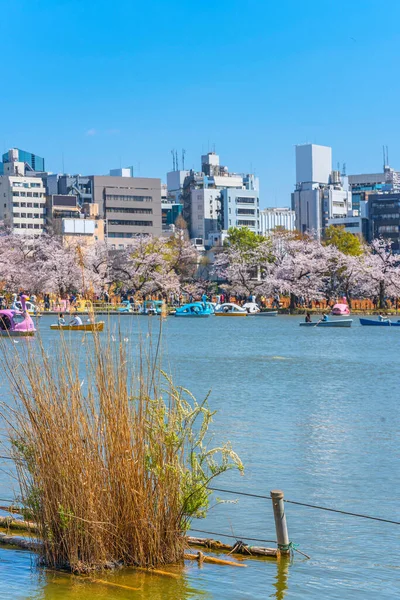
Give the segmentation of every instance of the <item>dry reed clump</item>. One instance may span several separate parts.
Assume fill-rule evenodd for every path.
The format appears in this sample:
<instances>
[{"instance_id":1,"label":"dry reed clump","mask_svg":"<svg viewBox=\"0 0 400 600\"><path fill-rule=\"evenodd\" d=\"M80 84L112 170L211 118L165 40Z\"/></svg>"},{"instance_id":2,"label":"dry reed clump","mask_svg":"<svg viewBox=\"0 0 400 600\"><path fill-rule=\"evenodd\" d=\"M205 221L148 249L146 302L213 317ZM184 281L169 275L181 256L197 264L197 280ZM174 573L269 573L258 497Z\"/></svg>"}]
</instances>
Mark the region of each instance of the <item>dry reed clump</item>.
<instances>
[{"instance_id":1,"label":"dry reed clump","mask_svg":"<svg viewBox=\"0 0 400 600\"><path fill-rule=\"evenodd\" d=\"M43 563L51 567L68 568L77 573L120 564L153 567L182 560L186 533L191 517L203 515L207 511L209 493L206 487L209 480L232 467L243 468L240 460L228 444L219 448L207 449L205 440L212 415L206 401L200 404L184 389L175 387L170 379L158 368L157 359L145 360L142 353L138 372L134 372L125 344L108 340L103 343L96 334L84 345L86 358L81 361L66 337L61 337L59 351L50 357L40 340L34 348L10 357L9 347L3 354L16 403L13 409L3 408L2 413L8 424L12 455L17 468L21 500L29 514L29 518L37 523L39 535L43 540ZM80 369L86 360L85 382L81 381Z\"/></svg>"}]
</instances>

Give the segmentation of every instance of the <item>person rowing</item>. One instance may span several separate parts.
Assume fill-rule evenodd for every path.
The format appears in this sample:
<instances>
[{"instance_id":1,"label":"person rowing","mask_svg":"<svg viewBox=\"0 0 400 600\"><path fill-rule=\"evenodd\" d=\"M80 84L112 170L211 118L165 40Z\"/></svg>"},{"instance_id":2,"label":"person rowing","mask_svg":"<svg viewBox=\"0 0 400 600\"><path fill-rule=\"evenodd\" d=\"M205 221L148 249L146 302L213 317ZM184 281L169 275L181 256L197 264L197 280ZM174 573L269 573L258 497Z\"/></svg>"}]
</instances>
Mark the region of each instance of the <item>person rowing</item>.
<instances>
[{"instance_id":1,"label":"person rowing","mask_svg":"<svg viewBox=\"0 0 400 600\"><path fill-rule=\"evenodd\" d=\"M306 323L310 323L312 322L311 320L311 316L309 312L306 313L305 321Z\"/></svg>"},{"instance_id":2,"label":"person rowing","mask_svg":"<svg viewBox=\"0 0 400 600\"><path fill-rule=\"evenodd\" d=\"M68 325L71 326L81 326L82 324L82 320L79 316L75 315L71 321L70 321Z\"/></svg>"}]
</instances>

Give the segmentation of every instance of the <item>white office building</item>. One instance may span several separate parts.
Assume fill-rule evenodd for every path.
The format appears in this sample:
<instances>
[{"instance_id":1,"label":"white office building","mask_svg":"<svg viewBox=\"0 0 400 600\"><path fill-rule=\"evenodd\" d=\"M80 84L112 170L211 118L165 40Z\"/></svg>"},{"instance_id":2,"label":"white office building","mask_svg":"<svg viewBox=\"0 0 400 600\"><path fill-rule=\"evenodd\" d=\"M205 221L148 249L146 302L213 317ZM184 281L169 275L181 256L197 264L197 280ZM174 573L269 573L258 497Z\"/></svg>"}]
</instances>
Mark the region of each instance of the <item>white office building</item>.
<instances>
[{"instance_id":1,"label":"white office building","mask_svg":"<svg viewBox=\"0 0 400 600\"><path fill-rule=\"evenodd\" d=\"M260 233L266 237L276 230L279 229L287 231L295 231L295 212L289 208L267 208L260 211Z\"/></svg>"},{"instance_id":2,"label":"white office building","mask_svg":"<svg viewBox=\"0 0 400 600\"><path fill-rule=\"evenodd\" d=\"M324 230L328 225L330 219L345 218L352 208L352 196L346 177L342 177L338 171L332 171L332 148L311 144L296 147L296 187L292 197L292 208L295 212L295 228L303 233L312 231L318 239L323 235Z\"/></svg>"},{"instance_id":3,"label":"white office building","mask_svg":"<svg viewBox=\"0 0 400 600\"><path fill-rule=\"evenodd\" d=\"M17 154L12 150L9 154L10 158L9 162L4 163L4 173L0 178L0 220L15 233L22 234L41 235L44 231L45 226L46 198L46 189L42 178L33 176L26 176L25 172L26 167L24 162L19 162Z\"/></svg>"},{"instance_id":4,"label":"white office building","mask_svg":"<svg viewBox=\"0 0 400 600\"><path fill-rule=\"evenodd\" d=\"M219 156L213 151L201 157L202 163L202 172L188 171L174 171L167 174L168 195L183 204L183 217L189 226L191 238L202 239L207 246L213 238L211 234L216 234L231 227L247 227L258 233L259 229L259 181L255 176L229 172L228 167L220 165Z\"/></svg>"}]
</instances>

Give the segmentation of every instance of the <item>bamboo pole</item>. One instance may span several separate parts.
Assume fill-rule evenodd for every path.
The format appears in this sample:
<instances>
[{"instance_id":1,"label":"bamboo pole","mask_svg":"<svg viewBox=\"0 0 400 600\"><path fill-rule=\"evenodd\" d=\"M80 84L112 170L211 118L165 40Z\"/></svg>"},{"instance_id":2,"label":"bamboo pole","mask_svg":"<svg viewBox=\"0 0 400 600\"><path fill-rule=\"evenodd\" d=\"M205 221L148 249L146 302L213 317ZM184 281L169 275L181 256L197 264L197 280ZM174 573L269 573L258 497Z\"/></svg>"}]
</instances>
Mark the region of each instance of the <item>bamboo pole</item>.
<instances>
[{"instance_id":1,"label":"bamboo pole","mask_svg":"<svg viewBox=\"0 0 400 600\"><path fill-rule=\"evenodd\" d=\"M256 546L249 546L245 544L237 544L231 545L223 543L217 540L200 538L190 536L187 539L190 546L199 546L215 550L229 551L230 553L235 554L245 555L249 557L252 556L259 556L278 557L279 551L274 548L267 548Z\"/></svg>"},{"instance_id":2,"label":"bamboo pole","mask_svg":"<svg viewBox=\"0 0 400 600\"><path fill-rule=\"evenodd\" d=\"M196 554L191 554L185 553L184 558L190 560L198 560L200 564L203 562L215 564L231 566L238 567L247 567L247 565L235 562L217 558L205 555L200 551Z\"/></svg>"},{"instance_id":3,"label":"bamboo pole","mask_svg":"<svg viewBox=\"0 0 400 600\"><path fill-rule=\"evenodd\" d=\"M274 514L278 549L282 555L290 555L290 548L289 546L290 542L288 532L284 507L284 493L280 490L272 490L270 493L272 501Z\"/></svg>"}]
</instances>

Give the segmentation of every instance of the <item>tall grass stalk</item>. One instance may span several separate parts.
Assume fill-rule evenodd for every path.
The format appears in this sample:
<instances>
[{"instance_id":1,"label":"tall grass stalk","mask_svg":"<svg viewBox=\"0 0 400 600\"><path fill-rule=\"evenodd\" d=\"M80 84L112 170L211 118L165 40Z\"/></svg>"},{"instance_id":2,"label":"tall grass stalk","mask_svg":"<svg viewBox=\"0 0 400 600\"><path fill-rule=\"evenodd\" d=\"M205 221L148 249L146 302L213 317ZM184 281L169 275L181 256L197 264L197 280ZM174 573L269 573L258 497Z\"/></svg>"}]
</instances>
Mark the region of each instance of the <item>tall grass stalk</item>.
<instances>
[{"instance_id":1,"label":"tall grass stalk","mask_svg":"<svg viewBox=\"0 0 400 600\"><path fill-rule=\"evenodd\" d=\"M15 460L20 490L20 499L29 513L29 518L37 523L39 535L43 540L43 563L54 568L68 568L77 573L119 564L153 567L183 560L186 533L192 517L204 515L208 507L207 483L214 477L232 467L243 468L240 460L228 444L213 449L207 448L208 430L213 414L205 401L199 404L187 390L175 386L173 382L160 368L157 352L148 354L143 341L137 371L121 335L103 340L97 335L87 336L81 359L67 337L61 335L58 348L51 356L40 339L29 350L12 352L3 345L3 357L15 400L15 407L3 406L2 414L8 425L11 453ZM85 382L81 381L82 361L86 361Z\"/></svg>"}]
</instances>

